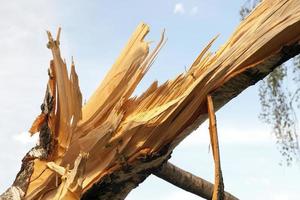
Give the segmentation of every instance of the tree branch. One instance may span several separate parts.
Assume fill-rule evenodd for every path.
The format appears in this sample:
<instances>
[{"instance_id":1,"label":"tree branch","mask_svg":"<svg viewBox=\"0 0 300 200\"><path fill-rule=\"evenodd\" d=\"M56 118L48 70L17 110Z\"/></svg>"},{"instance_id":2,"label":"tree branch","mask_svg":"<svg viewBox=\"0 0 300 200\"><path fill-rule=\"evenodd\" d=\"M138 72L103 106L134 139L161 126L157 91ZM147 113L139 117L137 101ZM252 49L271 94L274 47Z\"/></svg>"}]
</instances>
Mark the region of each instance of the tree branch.
<instances>
[{"instance_id":1,"label":"tree branch","mask_svg":"<svg viewBox=\"0 0 300 200\"><path fill-rule=\"evenodd\" d=\"M220 156L219 147L218 136L216 123L216 119L213 102L212 98L209 94L207 97L207 102L209 121L209 126L210 140L211 142L213 155L215 168L215 181L214 183L215 185L213 193L213 200L221 199L222 200L224 199L224 186L222 173L221 168Z\"/></svg>"},{"instance_id":2,"label":"tree branch","mask_svg":"<svg viewBox=\"0 0 300 200\"><path fill-rule=\"evenodd\" d=\"M213 184L184 170L177 167L169 162L166 162L161 168L153 173L156 176L182 189L192 193L203 198L208 199L212 199L213 192L214 186ZM228 192L224 192L224 199L227 200L236 200L239 199L229 193Z\"/></svg>"},{"instance_id":3,"label":"tree branch","mask_svg":"<svg viewBox=\"0 0 300 200\"><path fill-rule=\"evenodd\" d=\"M149 52L149 45L144 39L149 30L147 24L141 24L137 29L103 81L84 107L81 109L81 97L76 72L71 70L71 77L67 71L66 64L61 57L59 46L59 42L55 42L49 33L49 46L53 56L49 85L53 100L49 97L49 102L55 102L46 123L42 115L34 124L34 131L45 130L45 135L40 132L40 136L45 143L42 147L47 149L45 156L36 155L36 149L31 150L25 157L20 171L12 187L3 195L8 196L16 193L22 199L42 199L46 194L49 200L54 198L59 188L55 181L56 174L47 168L47 163L52 162L63 167L73 164L80 151L89 152L82 188L82 199L99 199L103 200L118 199L125 199L126 195L168 159L173 149L188 135L207 119L206 98L208 94L212 94L216 111L245 89L263 78L277 66L300 52L300 5L298 0L266 0L261 3L240 25L232 36L215 54L208 52L209 45L200 54L187 72L161 85L155 82L140 96L136 98L131 98L134 90L149 68L157 52ZM44 104L41 110L44 114Z\"/></svg>"}]
</instances>

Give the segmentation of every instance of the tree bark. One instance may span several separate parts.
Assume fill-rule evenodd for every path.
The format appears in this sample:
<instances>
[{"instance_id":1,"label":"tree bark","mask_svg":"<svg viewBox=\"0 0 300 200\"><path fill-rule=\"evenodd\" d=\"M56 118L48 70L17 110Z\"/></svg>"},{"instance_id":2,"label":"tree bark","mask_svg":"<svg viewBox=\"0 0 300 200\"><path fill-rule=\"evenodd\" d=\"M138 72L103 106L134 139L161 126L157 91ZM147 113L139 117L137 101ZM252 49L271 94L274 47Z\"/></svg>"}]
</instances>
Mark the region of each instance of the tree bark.
<instances>
[{"instance_id":1,"label":"tree bark","mask_svg":"<svg viewBox=\"0 0 300 200\"><path fill-rule=\"evenodd\" d=\"M163 166L153 173L156 176L180 188L184 190L192 193L200 197L207 199L212 199L214 187L214 184L210 183L210 182L205 180L179 168L169 162L163 164ZM224 200L238 200L238 198L234 197L234 196L227 192L225 192L224 195Z\"/></svg>"},{"instance_id":2,"label":"tree bark","mask_svg":"<svg viewBox=\"0 0 300 200\"><path fill-rule=\"evenodd\" d=\"M45 100L42 106L42 112L35 121L31 130L32 134L39 131L41 144L33 149L24 157L22 167L12 187L8 189L2 198L47 199L54 199L63 181L48 167L50 162L65 168L74 169L76 159L82 150L90 155L85 163L84 172L73 172L83 177L81 199L124 199L128 193L170 158L173 149L188 135L207 119L206 96L211 93L216 111L248 87L265 77L276 67L300 52L300 7L299 0L265 0L242 22L234 33L224 45L214 54L207 52L214 40L201 52L187 72L159 86L155 81L147 91L137 98L131 98L132 93L151 65L161 47L165 42L163 34L161 40L153 52L149 53L149 44L143 40L150 28L142 23L137 29L103 81L87 103L82 107L82 100L74 64L72 64L70 76L68 75L66 65L61 57L59 35L54 40L49 32L49 45L53 58L50 63L49 78ZM72 191L71 187L67 187L65 192Z\"/></svg>"}]
</instances>

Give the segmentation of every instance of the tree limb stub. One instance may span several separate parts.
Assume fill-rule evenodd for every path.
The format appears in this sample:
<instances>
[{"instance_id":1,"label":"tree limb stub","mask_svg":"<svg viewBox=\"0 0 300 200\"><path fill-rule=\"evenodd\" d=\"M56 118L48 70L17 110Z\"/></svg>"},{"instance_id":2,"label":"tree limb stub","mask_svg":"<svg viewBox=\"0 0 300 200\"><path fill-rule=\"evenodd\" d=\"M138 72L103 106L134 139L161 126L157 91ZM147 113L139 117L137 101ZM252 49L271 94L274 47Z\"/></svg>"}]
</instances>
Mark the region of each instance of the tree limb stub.
<instances>
[{"instance_id":1,"label":"tree limb stub","mask_svg":"<svg viewBox=\"0 0 300 200\"><path fill-rule=\"evenodd\" d=\"M182 169L181 169L169 162L164 163L159 169L153 172L154 175L180 188L184 190L192 193L200 197L207 199L212 199L214 187L214 184L211 183L186 171ZM224 192L224 199L227 200L237 200L239 199L235 197L229 193L228 192Z\"/></svg>"},{"instance_id":2,"label":"tree limb stub","mask_svg":"<svg viewBox=\"0 0 300 200\"><path fill-rule=\"evenodd\" d=\"M201 52L187 72L161 85L155 82L141 95L137 97L131 97L133 92L153 62L160 48L165 41L164 35L153 52L149 52L149 42L143 41L150 28L145 24L139 25L119 57L87 104L81 107L81 96L78 79L73 65L69 75L65 63L61 57L59 46L60 29L55 42L49 32L49 46L53 57L50 67L52 84L53 102L54 108L48 117L37 120L32 132L42 130L40 124L47 124L48 130L46 136L51 136L45 147L50 148L44 156L37 156L42 153L35 148L25 157L22 168L13 185L8 191L18 193L20 198L30 199L54 199L59 187L56 183L56 174L47 167L48 161L65 168L68 164L72 169L76 159L81 151L89 153L89 157L86 162L81 198L88 199L90 195L105 199L124 199L126 195L156 169L169 159L172 151L181 141L207 119L206 99L207 95L212 94L216 111L241 92L267 75L277 66L300 52L300 7L299 0L265 0L242 22L231 37L216 53L212 54L208 50L212 42Z\"/></svg>"}]
</instances>

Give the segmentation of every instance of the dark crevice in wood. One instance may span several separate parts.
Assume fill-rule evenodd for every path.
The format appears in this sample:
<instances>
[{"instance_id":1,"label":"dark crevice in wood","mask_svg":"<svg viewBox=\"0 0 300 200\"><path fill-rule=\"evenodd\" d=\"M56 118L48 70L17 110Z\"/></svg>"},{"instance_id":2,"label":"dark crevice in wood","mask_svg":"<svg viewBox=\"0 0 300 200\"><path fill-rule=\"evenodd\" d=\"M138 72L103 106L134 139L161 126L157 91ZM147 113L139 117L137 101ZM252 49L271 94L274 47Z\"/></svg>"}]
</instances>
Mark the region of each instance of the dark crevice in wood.
<instances>
[{"instance_id":1,"label":"dark crevice in wood","mask_svg":"<svg viewBox=\"0 0 300 200\"><path fill-rule=\"evenodd\" d=\"M84 194L81 199L84 200L92 200L96 199L107 200L120 200L125 199L128 194L131 190L135 188L141 183L158 168L171 157L171 152L168 151L169 147L167 144L160 152L146 155L138 157L138 158L130 167L131 171L120 169L111 174L108 174L102 178L99 182L95 184L86 192Z\"/></svg>"}]
</instances>

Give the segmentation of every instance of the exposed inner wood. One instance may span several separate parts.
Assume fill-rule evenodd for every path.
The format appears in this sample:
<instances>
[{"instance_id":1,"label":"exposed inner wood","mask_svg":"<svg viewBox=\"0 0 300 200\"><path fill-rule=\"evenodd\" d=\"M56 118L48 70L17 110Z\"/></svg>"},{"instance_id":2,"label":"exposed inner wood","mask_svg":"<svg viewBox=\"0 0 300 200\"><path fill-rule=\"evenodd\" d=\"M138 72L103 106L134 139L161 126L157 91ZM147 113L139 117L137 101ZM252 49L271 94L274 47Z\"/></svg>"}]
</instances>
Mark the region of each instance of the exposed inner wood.
<instances>
[{"instance_id":1,"label":"exposed inner wood","mask_svg":"<svg viewBox=\"0 0 300 200\"><path fill-rule=\"evenodd\" d=\"M218 136L217 132L216 119L214 108L213 100L210 94L207 97L207 103L209 122L209 126L210 138L212 149L214 162L215 168L215 183L213 193L212 200L223 200L225 196L224 195L224 187L223 178L222 174L220 157L219 146Z\"/></svg>"},{"instance_id":2,"label":"exposed inner wood","mask_svg":"<svg viewBox=\"0 0 300 200\"><path fill-rule=\"evenodd\" d=\"M86 199L96 198L105 199L124 199L128 193L170 158L173 149L188 135L207 119L207 95L211 94L214 100L214 106L217 110L245 89L267 75L277 66L300 52L300 5L299 0L265 0L238 26L236 30L226 43L216 53L210 53L209 49L215 39L215 37L200 53L187 72L160 85L156 81L142 94L137 97L131 97L133 92L149 68L165 41L164 32L154 51L149 52L149 43L143 40L149 31L148 25L140 24L135 31L119 57L88 102L83 107L78 78L73 63L69 74L60 52L60 28L55 40L48 31L48 47L51 51L53 58L50 62L49 81L41 113L34 122L30 132L34 134L39 131L41 144L34 148L24 157L23 166L12 187L3 195L16 194L21 198L30 199L54 199L61 190L62 179L58 178L57 172L52 170L48 166L50 161L55 166L72 169L76 169L76 161L81 151L89 154L83 171L79 173L83 180L80 184L81 198ZM73 199L71 196L63 199Z\"/></svg>"}]
</instances>

